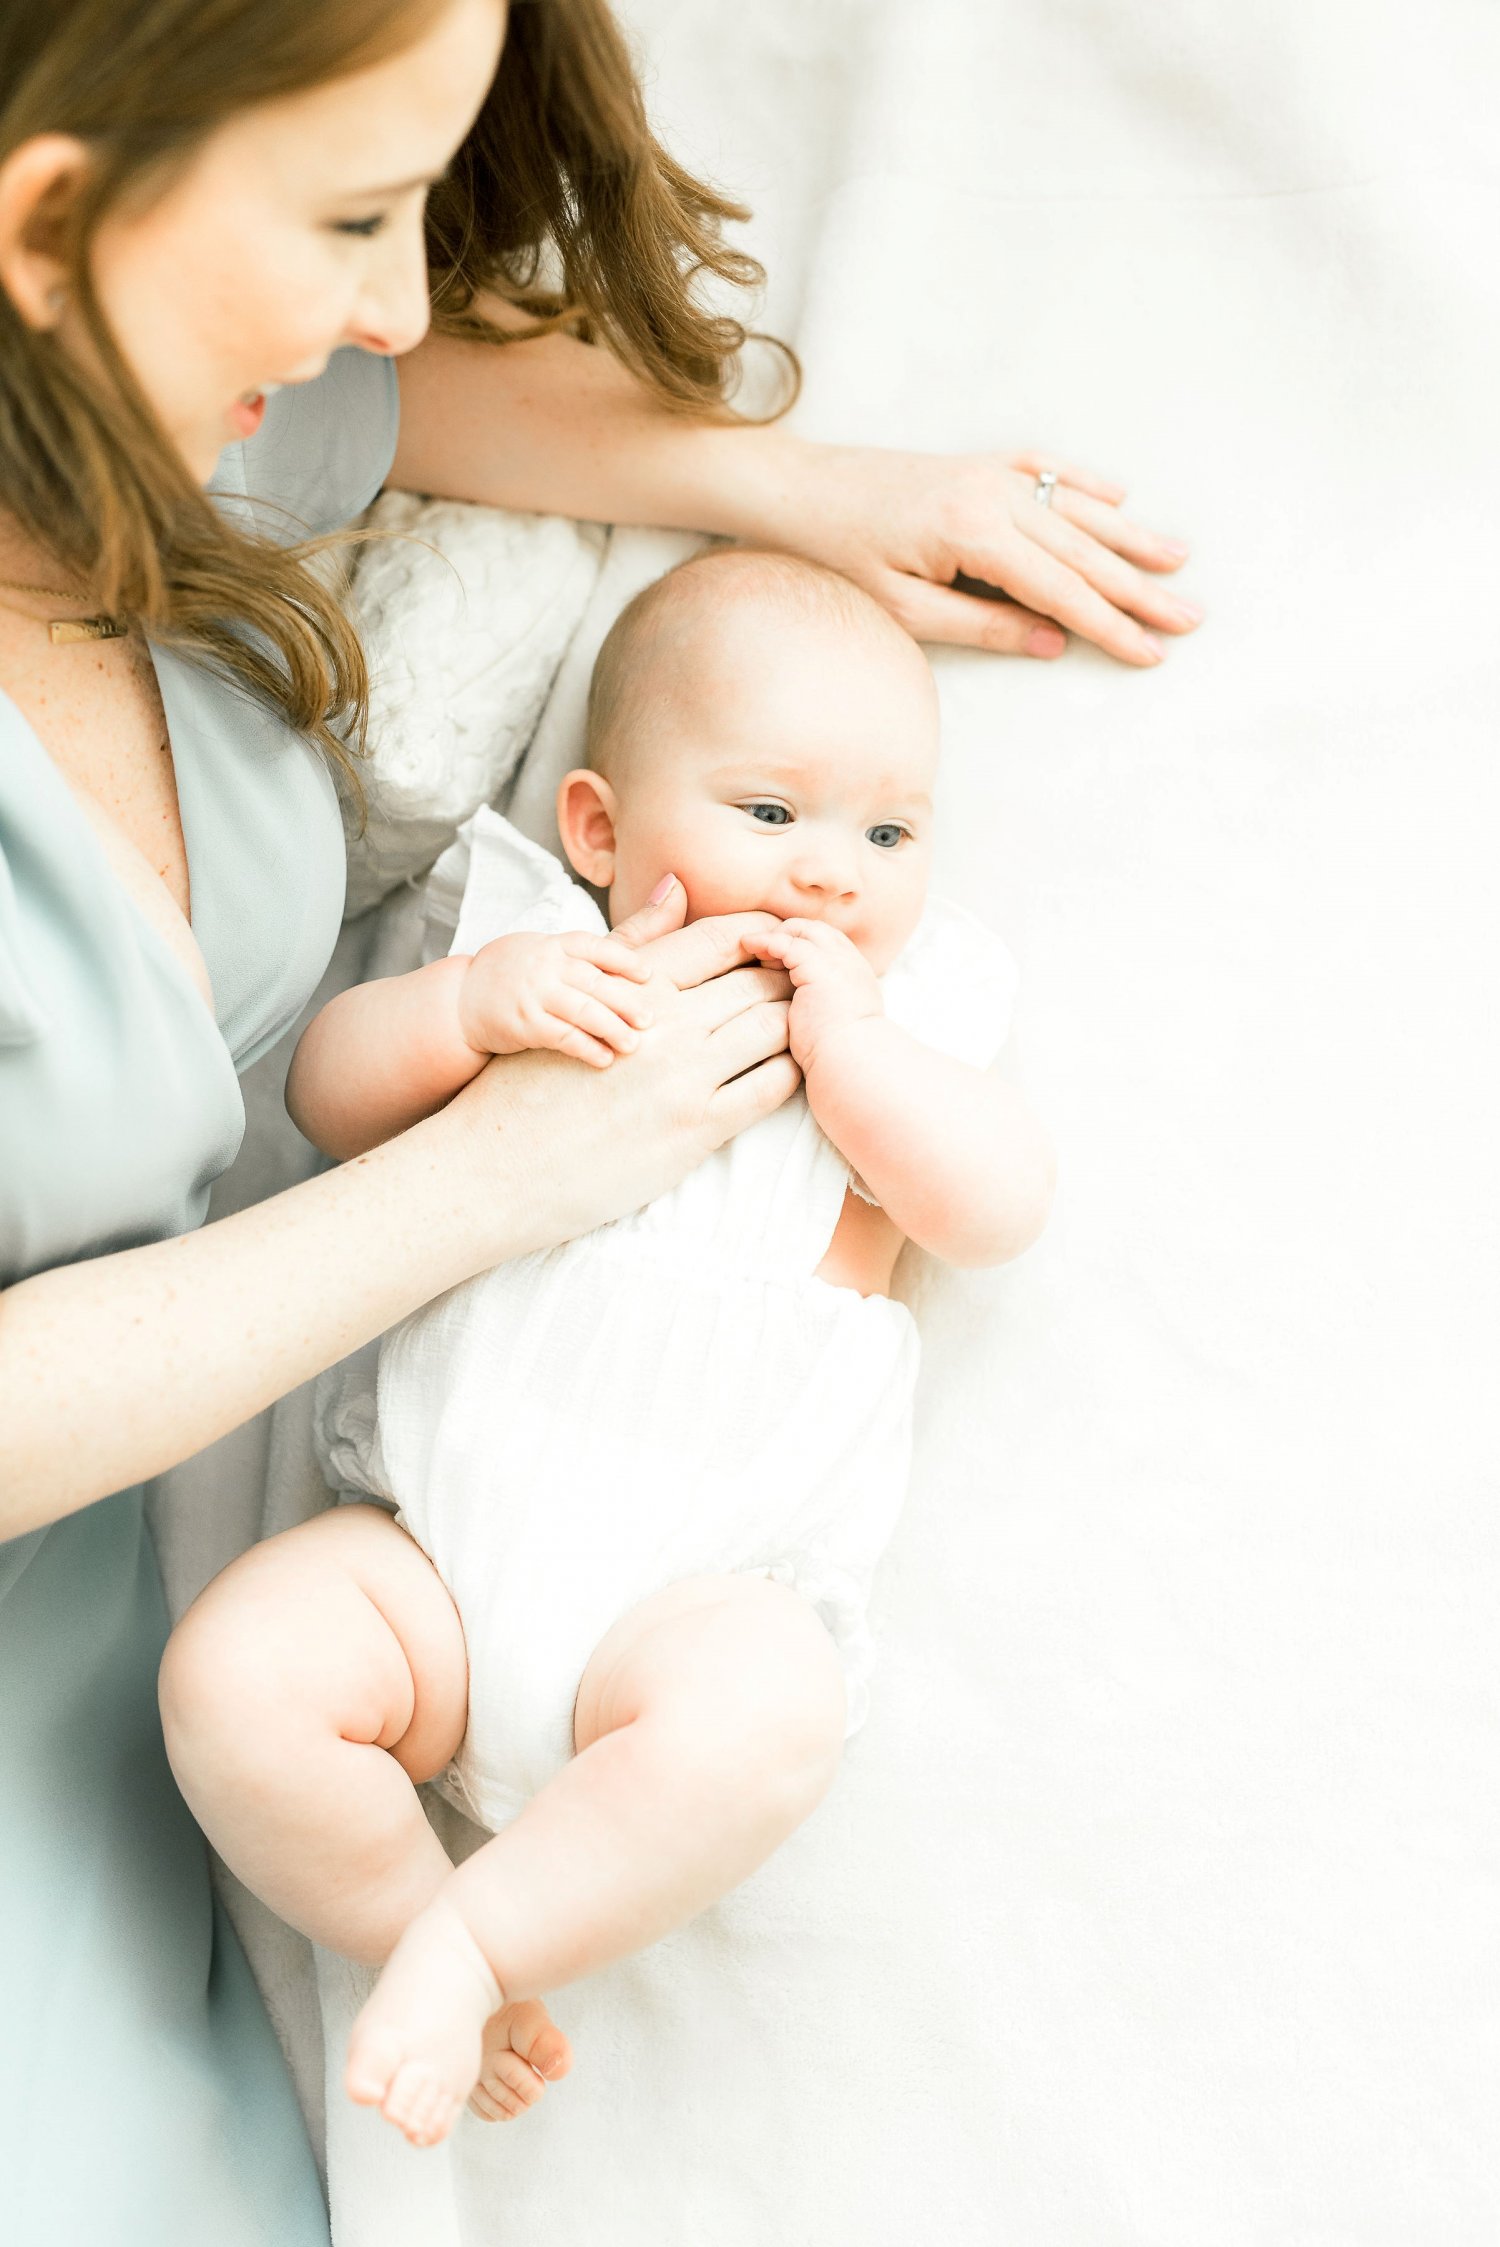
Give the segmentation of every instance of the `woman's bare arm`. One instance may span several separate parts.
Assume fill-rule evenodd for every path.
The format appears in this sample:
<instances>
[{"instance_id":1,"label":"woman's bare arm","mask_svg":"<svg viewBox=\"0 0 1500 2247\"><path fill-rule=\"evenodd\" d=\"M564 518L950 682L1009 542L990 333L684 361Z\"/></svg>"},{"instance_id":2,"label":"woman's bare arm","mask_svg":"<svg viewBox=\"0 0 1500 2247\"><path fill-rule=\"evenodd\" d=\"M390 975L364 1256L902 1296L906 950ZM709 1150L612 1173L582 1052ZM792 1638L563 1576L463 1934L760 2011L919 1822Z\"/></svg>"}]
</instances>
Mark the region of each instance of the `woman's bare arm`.
<instances>
[{"instance_id":1,"label":"woman's bare arm","mask_svg":"<svg viewBox=\"0 0 1500 2247\"><path fill-rule=\"evenodd\" d=\"M1151 632L1186 633L1201 614L1155 580L1181 566L1187 549L1131 522L1119 512L1120 487L1078 468L1062 467L1050 508L1035 505L1037 455L938 456L811 443L778 424L716 423L669 411L605 350L559 335L498 346L437 334L398 361L402 424L390 482L400 489L591 520L706 531L807 554L863 584L918 638L1048 657L1063 651L1063 625L1130 664L1153 665L1163 652ZM953 588L959 575L997 587L1010 598L1002 603Z\"/></svg>"},{"instance_id":2,"label":"woman's bare arm","mask_svg":"<svg viewBox=\"0 0 1500 2247\"><path fill-rule=\"evenodd\" d=\"M345 1166L187 1236L61 1267L13 1285L0 1299L0 1540L47 1523L182 1461L444 1289L505 1258L576 1235L664 1192L705 1154L789 1096L798 1075L785 1050L785 979L776 968L734 966L746 949L741 923L705 921L661 938L651 949L659 1018L634 1053L603 1073L551 1053L525 1053L490 1065L438 1115Z\"/></svg>"}]
</instances>

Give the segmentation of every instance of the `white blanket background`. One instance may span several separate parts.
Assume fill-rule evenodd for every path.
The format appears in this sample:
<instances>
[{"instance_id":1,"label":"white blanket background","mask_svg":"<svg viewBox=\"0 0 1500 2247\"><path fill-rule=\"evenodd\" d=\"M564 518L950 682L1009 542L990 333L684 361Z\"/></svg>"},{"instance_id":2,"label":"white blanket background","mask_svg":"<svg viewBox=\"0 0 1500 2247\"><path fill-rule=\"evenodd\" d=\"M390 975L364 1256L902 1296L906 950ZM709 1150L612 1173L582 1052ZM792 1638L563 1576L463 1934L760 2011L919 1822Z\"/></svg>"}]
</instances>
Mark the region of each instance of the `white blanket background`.
<instances>
[{"instance_id":1,"label":"white blanket background","mask_svg":"<svg viewBox=\"0 0 1500 2247\"><path fill-rule=\"evenodd\" d=\"M1049 1237L1015 1269L963 1277L907 1261L926 1346L915 1487L881 1587L876 1709L825 1809L747 1889L654 1952L557 1998L579 2067L524 2125L462 2124L451 2149L419 2156L333 2093L328 2151L338 2247L905 2247L1492 2247L1499 2234L1495 1945L1497 1144L1497 310L1497 15L1493 6L1372 0L819 0L633 0L656 113L686 156L755 205L748 239L772 268L765 324L795 340L808 374L796 427L822 437L947 448L1047 443L1127 478L1141 519L1195 542L1184 583L1212 618L1153 675L1075 649L1053 667L939 653L947 741L939 885L993 920L1024 965L1016 1062L1060 1142L1063 1187ZM177 1603L245 1541L316 1504L297 1399L171 1479L158 1514ZM615 539L517 800L536 832L572 735L591 636L671 545ZM251 1949L315 2112L321 2051L307 1953L240 1898ZM264 1069L255 1132L221 1208L296 1174ZM409 900L351 929L337 974L406 958ZM357 1978L324 1966L333 2082Z\"/></svg>"}]
</instances>

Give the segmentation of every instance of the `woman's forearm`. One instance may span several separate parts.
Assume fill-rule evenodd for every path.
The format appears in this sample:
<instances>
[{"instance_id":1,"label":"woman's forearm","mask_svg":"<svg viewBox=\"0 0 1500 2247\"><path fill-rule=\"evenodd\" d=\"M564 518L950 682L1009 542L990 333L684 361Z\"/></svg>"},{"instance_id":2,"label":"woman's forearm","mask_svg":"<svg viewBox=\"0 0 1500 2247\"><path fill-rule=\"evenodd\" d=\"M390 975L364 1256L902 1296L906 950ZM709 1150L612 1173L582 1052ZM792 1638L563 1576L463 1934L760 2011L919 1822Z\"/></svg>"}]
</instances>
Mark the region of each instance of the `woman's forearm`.
<instances>
[{"instance_id":1,"label":"woman's forearm","mask_svg":"<svg viewBox=\"0 0 1500 2247\"><path fill-rule=\"evenodd\" d=\"M471 1164L456 1163L454 1132L444 1119L241 1213L179 1238L54 1269L11 1287L0 1299L0 1540L42 1525L181 1462L441 1291L498 1258L539 1245L525 1180L501 1143L488 1155L485 1196L497 1222L477 1225Z\"/></svg>"},{"instance_id":2,"label":"woman's forearm","mask_svg":"<svg viewBox=\"0 0 1500 2247\"><path fill-rule=\"evenodd\" d=\"M501 346L434 335L398 362L402 412L398 447L389 482L398 488L516 509L568 515L579 519L704 531L744 538L767 536L774 517L788 510L786 491L798 441L777 427L695 420L664 408L609 352L561 335Z\"/></svg>"}]
</instances>

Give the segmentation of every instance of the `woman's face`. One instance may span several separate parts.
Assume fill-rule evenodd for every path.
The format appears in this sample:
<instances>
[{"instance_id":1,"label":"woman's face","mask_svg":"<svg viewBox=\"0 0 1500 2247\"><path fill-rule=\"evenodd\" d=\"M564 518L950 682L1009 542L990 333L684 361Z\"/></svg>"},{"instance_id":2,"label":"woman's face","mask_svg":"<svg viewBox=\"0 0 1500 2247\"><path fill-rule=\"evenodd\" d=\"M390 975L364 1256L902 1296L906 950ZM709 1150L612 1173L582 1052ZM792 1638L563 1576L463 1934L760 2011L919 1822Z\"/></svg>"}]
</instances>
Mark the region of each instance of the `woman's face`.
<instances>
[{"instance_id":1,"label":"woman's face","mask_svg":"<svg viewBox=\"0 0 1500 2247\"><path fill-rule=\"evenodd\" d=\"M112 211L95 233L94 282L110 330L164 426L198 480L206 482L223 447L258 428L268 389L315 378L341 345L398 355L418 343L430 320L422 221L426 192L464 139L495 74L504 30L504 0L450 0L429 30L407 50L344 79L246 111L213 133L161 196L142 209ZM65 311L58 332L66 345L87 349L81 329Z\"/></svg>"}]
</instances>

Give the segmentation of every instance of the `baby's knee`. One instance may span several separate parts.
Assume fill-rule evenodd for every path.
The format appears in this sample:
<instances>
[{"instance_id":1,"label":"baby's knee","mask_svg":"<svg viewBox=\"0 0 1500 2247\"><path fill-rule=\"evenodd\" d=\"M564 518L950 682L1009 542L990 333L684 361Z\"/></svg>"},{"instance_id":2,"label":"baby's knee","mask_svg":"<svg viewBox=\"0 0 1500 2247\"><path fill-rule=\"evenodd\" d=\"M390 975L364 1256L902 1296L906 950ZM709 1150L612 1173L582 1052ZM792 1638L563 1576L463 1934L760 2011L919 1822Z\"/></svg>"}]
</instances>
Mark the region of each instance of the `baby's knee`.
<instances>
[{"instance_id":1,"label":"baby's knee","mask_svg":"<svg viewBox=\"0 0 1500 2247\"><path fill-rule=\"evenodd\" d=\"M167 1642L159 1671L158 1698L169 1755L179 1774L190 1763L241 1759L278 1726L277 1718L288 1680L277 1676L272 1636L231 1600L201 1598L183 1617Z\"/></svg>"},{"instance_id":2,"label":"baby's knee","mask_svg":"<svg viewBox=\"0 0 1500 2247\"><path fill-rule=\"evenodd\" d=\"M191 1759L252 1784L257 1769L347 1730L375 1738L403 1684L410 1700L410 1678L399 1663L388 1659L374 1675L369 1644L361 1646L355 1626L363 1600L356 1587L285 1565L283 1554L257 1547L216 1578L183 1617L166 1646L159 1676L159 1702L169 1751L175 1766Z\"/></svg>"}]
</instances>

